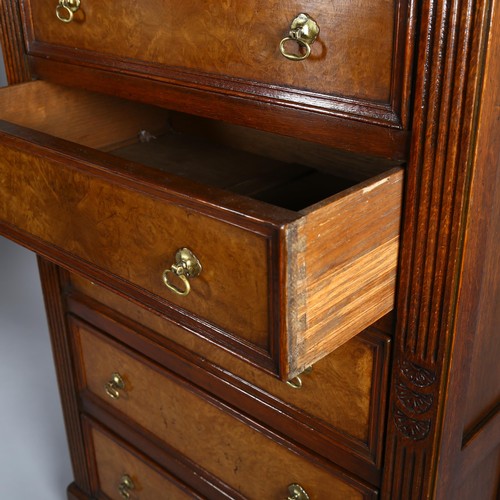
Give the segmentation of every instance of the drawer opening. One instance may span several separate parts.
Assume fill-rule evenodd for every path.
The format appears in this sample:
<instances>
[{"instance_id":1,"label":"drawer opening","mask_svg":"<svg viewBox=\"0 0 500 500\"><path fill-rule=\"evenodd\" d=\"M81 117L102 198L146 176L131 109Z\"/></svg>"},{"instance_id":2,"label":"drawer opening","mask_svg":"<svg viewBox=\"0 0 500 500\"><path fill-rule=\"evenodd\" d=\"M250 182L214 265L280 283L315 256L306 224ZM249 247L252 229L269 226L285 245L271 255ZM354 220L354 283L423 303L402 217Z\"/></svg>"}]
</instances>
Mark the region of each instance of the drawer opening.
<instances>
[{"instance_id":1,"label":"drawer opening","mask_svg":"<svg viewBox=\"0 0 500 500\"><path fill-rule=\"evenodd\" d=\"M395 162L369 158L280 135L178 112L167 112L168 128L157 135L146 132L139 134L140 141L111 151L114 155L199 182L223 189L293 211L300 211L344 190L394 167Z\"/></svg>"},{"instance_id":2,"label":"drawer opening","mask_svg":"<svg viewBox=\"0 0 500 500\"><path fill-rule=\"evenodd\" d=\"M153 137L149 133L141 135L150 137L147 142L140 142L109 151L111 154L208 185L220 188L290 210L299 211L345 189L353 186L356 182L314 169L309 166L283 162L232 148L203 139L172 131Z\"/></svg>"},{"instance_id":3,"label":"drawer opening","mask_svg":"<svg viewBox=\"0 0 500 500\"><path fill-rule=\"evenodd\" d=\"M42 81L36 81L3 89L0 95L0 118L39 131L124 158L152 168L206 185L219 188L293 211L300 211L382 172L394 167L394 161L375 160L332 149L325 146L222 122L166 110L109 96L64 87Z\"/></svg>"}]
</instances>

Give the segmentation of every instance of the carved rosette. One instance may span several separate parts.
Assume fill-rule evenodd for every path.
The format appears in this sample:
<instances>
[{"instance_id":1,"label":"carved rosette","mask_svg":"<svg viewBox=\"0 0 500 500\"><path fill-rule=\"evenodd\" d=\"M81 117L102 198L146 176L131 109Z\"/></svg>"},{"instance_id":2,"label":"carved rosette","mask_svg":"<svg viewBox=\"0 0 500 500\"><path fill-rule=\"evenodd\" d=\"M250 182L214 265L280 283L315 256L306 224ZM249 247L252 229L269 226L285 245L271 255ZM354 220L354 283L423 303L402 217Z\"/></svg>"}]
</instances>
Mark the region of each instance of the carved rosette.
<instances>
[{"instance_id":1,"label":"carved rosette","mask_svg":"<svg viewBox=\"0 0 500 500\"><path fill-rule=\"evenodd\" d=\"M399 374L395 389L396 397L396 401L394 405L393 416L396 427L403 436L416 441L425 439L429 434L431 427L431 418L425 418L430 414L433 409L434 397L432 393L436 378L433 372L414 363L405 360L400 363Z\"/></svg>"}]
</instances>

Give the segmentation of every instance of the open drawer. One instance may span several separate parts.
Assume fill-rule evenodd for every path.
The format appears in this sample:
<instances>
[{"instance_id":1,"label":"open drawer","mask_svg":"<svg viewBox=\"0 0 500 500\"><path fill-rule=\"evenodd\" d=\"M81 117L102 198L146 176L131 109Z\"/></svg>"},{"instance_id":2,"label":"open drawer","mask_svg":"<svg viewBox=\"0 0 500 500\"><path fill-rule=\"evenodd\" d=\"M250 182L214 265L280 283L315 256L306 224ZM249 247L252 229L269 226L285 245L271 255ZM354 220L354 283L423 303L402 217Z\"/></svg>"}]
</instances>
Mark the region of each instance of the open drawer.
<instances>
[{"instance_id":1,"label":"open drawer","mask_svg":"<svg viewBox=\"0 0 500 500\"><path fill-rule=\"evenodd\" d=\"M232 149L214 139L217 123L204 123L160 109L38 81L0 90L0 232L60 264L137 301L258 366L285 379L292 378L393 309L402 193L402 169L383 166L383 171L359 183L359 168L340 160L333 161L304 153L297 141L297 153L266 136L249 135L246 141L230 132L228 142L242 146ZM199 276L186 260L175 260L179 249L188 248L201 264ZM281 160L287 156L312 158L296 163Z\"/></svg>"}]
</instances>

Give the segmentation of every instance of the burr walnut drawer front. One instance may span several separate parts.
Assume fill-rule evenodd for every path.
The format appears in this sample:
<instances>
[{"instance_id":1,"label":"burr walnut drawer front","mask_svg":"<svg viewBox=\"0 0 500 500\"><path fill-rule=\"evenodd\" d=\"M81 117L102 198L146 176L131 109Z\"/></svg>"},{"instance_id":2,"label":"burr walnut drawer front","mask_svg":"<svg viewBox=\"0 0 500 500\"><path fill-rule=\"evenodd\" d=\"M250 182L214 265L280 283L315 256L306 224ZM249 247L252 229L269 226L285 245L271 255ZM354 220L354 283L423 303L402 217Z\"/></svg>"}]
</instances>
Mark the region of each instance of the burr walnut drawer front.
<instances>
[{"instance_id":1,"label":"burr walnut drawer front","mask_svg":"<svg viewBox=\"0 0 500 500\"><path fill-rule=\"evenodd\" d=\"M198 495L147 459L140 453L130 447L98 425L93 424L89 419L84 419L87 441L92 454L92 459L96 481L96 495L103 495L112 500L134 499L147 500L157 500L166 499L185 500L202 497Z\"/></svg>"},{"instance_id":2,"label":"burr walnut drawer front","mask_svg":"<svg viewBox=\"0 0 500 500\"><path fill-rule=\"evenodd\" d=\"M181 456L199 469L199 474L217 478L246 498L282 499L287 497L287 487L291 484L300 484L312 499L352 499L369 497L373 491L354 479L328 466L313 462L308 454L235 410L147 360L136 353L123 347L102 334L79 323L73 323L74 340L80 361L79 376L83 399L99 397L134 424L135 429L144 429L153 443L157 442L174 456Z\"/></svg>"},{"instance_id":3,"label":"burr walnut drawer front","mask_svg":"<svg viewBox=\"0 0 500 500\"><path fill-rule=\"evenodd\" d=\"M356 473L368 482L376 484L380 463L390 351L390 336L382 332L390 327L390 318L385 318L358 335L318 362L306 373L285 383L205 340L193 335L154 312L147 310L114 293L75 275L71 275L71 286L66 285L68 312L98 329L110 333L114 338L138 351L147 353L150 358L212 393L219 399L230 402L237 396L239 409L258 415L262 422L275 428L282 428L287 435L350 471L356 462Z\"/></svg>"},{"instance_id":4,"label":"burr walnut drawer front","mask_svg":"<svg viewBox=\"0 0 500 500\"><path fill-rule=\"evenodd\" d=\"M250 94L253 99L284 102L330 113L358 116L368 121L398 124L402 96L405 43L408 39L408 1L371 0L369 4L344 0L322 1L292 0L212 2L208 5L200 0L177 2L169 0L150 2L138 9L134 0L123 0L119 3L82 0L74 14L67 5L76 2L31 0L23 3L26 22L29 53L36 56L49 56L53 60L70 60L74 64L111 69L117 73L135 73L153 80L167 80L170 85L198 89L208 89L240 96Z\"/></svg>"},{"instance_id":5,"label":"burr walnut drawer front","mask_svg":"<svg viewBox=\"0 0 500 500\"><path fill-rule=\"evenodd\" d=\"M321 171L308 165L294 164L231 148L172 129L172 118L166 111L96 94L68 89L39 81L1 90L0 97L0 177L0 219L4 233L68 268L78 270L151 308L161 309L193 331L256 365L283 378L292 378L393 308L400 216L402 169L393 168L362 181L342 177L349 169L340 161L332 162Z\"/></svg>"}]
</instances>

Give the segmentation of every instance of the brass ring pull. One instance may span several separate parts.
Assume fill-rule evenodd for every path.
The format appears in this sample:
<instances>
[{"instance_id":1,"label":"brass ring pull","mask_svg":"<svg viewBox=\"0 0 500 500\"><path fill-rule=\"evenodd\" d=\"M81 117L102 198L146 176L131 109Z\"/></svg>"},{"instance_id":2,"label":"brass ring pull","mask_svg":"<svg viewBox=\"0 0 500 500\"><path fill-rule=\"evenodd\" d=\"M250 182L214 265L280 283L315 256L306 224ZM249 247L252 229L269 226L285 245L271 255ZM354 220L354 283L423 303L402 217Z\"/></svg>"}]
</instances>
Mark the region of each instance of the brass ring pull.
<instances>
[{"instance_id":1,"label":"brass ring pull","mask_svg":"<svg viewBox=\"0 0 500 500\"><path fill-rule=\"evenodd\" d=\"M181 296L187 296L190 292L191 286L187 277L183 274L179 274L178 268L174 269L168 269L164 271L163 276L163 280L168 289ZM173 284L169 280L168 273L172 273L174 274L183 281L185 287L186 288L182 289Z\"/></svg>"},{"instance_id":2,"label":"brass ring pull","mask_svg":"<svg viewBox=\"0 0 500 500\"><path fill-rule=\"evenodd\" d=\"M288 487L288 495L287 500L310 500L310 498L306 491L298 484L294 483L295 484L290 484Z\"/></svg>"},{"instance_id":3,"label":"brass ring pull","mask_svg":"<svg viewBox=\"0 0 500 500\"><path fill-rule=\"evenodd\" d=\"M120 496L126 500L130 499L130 493L133 489L134 491L135 486L130 476L126 474L125 474L121 477L120 482L118 488Z\"/></svg>"},{"instance_id":4,"label":"brass ring pull","mask_svg":"<svg viewBox=\"0 0 500 500\"><path fill-rule=\"evenodd\" d=\"M289 36L282 39L279 46L281 54L287 59L295 61L300 61L309 57L311 53L311 46L314 42L319 34L320 29L317 23L307 14L301 13L291 22ZM299 53L291 53L286 51L286 45L290 40L298 44L299 48ZM305 53L301 53L303 48L305 49Z\"/></svg>"},{"instance_id":5,"label":"brass ring pull","mask_svg":"<svg viewBox=\"0 0 500 500\"><path fill-rule=\"evenodd\" d=\"M112 399L119 399L121 394L120 391L125 389L125 384L120 374L116 372L114 372L111 377L111 378L104 386L105 391L108 396Z\"/></svg>"},{"instance_id":6,"label":"brass ring pull","mask_svg":"<svg viewBox=\"0 0 500 500\"><path fill-rule=\"evenodd\" d=\"M286 382L286 384L290 387L294 389L301 389L303 385L302 376L311 373L312 369L312 365L311 367L306 368L301 374Z\"/></svg>"},{"instance_id":7,"label":"brass ring pull","mask_svg":"<svg viewBox=\"0 0 500 500\"><path fill-rule=\"evenodd\" d=\"M288 386L289 386L295 389L301 389L303 384L302 380L300 376L297 376L292 379L286 382Z\"/></svg>"},{"instance_id":8,"label":"brass ring pull","mask_svg":"<svg viewBox=\"0 0 500 500\"><path fill-rule=\"evenodd\" d=\"M74 13L79 9L80 4L80 0L59 0L59 3L56 8L56 16L61 22L68 23L72 22L74 17Z\"/></svg>"},{"instance_id":9,"label":"brass ring pull","mask_svg":"<svg viewBox=\"0 0 500 500\"><path fill-rule=\"evenodd\" d=\"M175 262L170 269L166 269L163 273L163 281L167 288L178 295L183 296L187 296L191 290L189 279L196 277L201 273L202 267L196 256L187 248L181 248L176 253L175 258ZM184 287L183 289L170 282L169 278L169 274L172 274L181 279L183 283Z\"/></svg>"},{"instance_id":10,"label":"brass ring pull","mask_svg":"<svg viewBox=\"0 0 500 500\"><path fill-rule=\"evenodd\" d=\"M290 60L299 61L303 60L309 57L311 52L311 48L309 44L305 41L300 39L289 36L281 40L280 45L280 51L283 56ZM299 55L291 53L286 52L285 43L291 40L296 41L299 47L305 48L305 54L301 54Z\"/></svg>"}]
</instances>

